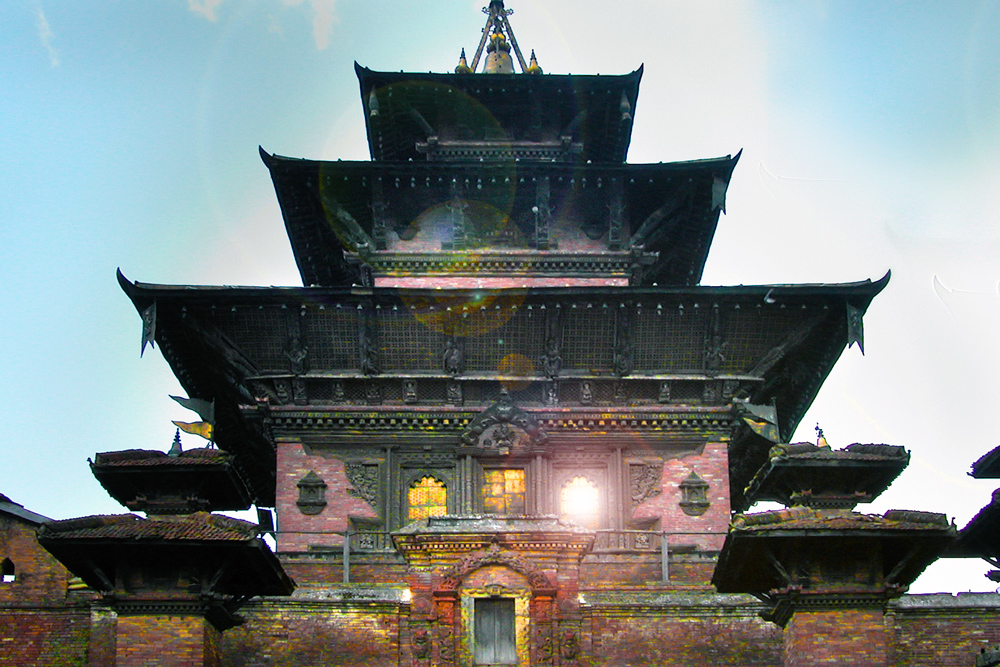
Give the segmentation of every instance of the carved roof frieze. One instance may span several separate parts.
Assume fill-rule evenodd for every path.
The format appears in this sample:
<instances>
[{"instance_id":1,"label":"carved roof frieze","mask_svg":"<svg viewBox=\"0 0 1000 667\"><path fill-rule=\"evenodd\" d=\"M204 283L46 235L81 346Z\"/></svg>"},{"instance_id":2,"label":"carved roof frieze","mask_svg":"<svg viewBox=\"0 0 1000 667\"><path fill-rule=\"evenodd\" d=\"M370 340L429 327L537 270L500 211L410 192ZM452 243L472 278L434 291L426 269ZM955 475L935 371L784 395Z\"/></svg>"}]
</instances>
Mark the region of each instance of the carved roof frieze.
<instances>
[{"instance_id":1,"label":"carved roof frieze","mask_svg":"<svg viewBox=\"0 0 1000 667\"><path fill-rule=\"evenodd\" d=\"M480 441L484 437L492 437L497 426L505 422L497 422L473 436L475 414L453 412L437 413L370 412L362 413L324 412L280 413L272 411L268 420L272 431L278 439L294 434L311 438L311 447L320 448L335 444L330 441L366 441L390 444L383 439L388 436L428 444L445 441L456 446L464 444L476 448L489 447ZM532 436L521 426L511 427L514 438L524 438L525 452L563 444L567 436L578 437L582 434L591 434L596 443L613 433L627 432L648 442L647 446L659 447L668 443L700 446L708 438L726 440L733 420L728 412L719 410L711 413L641 414L637 413L573 415L536 414L537 432L547 434L544 439ZM470 438L474 441L471 445L464 441Z\"/></svg>"},{"instance_id":2,"label":"carved roof frieze","mask_svg":"<svg viewBox=\"0 0 1000 667\"><path fill-rule=\"evenodd\" d=\"M636 258L626 251L602 253L558 253L540 254L535 251L519 251L493 252L484 249L473 254L461 252L408 253L385 251L375 253L364 259L376 274L407 275L426 275L441 274L451 276L459 275L522 274L527 273L569 277L593 275L628 277ZM349 253L347 257L352 261L362 261L357 255ZM647 253L651 262L655 256Z\"/></svg>"}]
</instances>

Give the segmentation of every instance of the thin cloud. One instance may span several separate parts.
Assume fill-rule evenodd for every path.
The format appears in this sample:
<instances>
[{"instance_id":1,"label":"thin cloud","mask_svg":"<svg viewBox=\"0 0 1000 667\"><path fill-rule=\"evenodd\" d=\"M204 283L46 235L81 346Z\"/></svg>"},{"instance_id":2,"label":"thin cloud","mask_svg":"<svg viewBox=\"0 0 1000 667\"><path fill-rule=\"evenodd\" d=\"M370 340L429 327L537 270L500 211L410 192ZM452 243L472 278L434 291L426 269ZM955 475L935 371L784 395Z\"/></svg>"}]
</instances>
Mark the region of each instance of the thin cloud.
<instances>
[{"instance_id":1,"label":"thin cloud","mask_svg":"<svg viewBox=\"0 0 1000 667\"><path fill-rule=\"evenodd\" d=\"M56 67L60 64L59 55L53 46L54 34L51 29L46 17L43 9L39 6L36 7L37 15L37 25L40 42L46 50L48 54L51 67Z\"/></svg>"},{"instance_id":2,"label":"thin cloud","mask_svg":"<svg viewBox=\"0 0 1000 667\"><path fill-rule=\"evenodd\" d=\"M193 12L202 16L206 19L213 22L217 20L217 16L215 10L221 4L223 0L188 0L189 9Z\"/></svg>"},{"instance_id":3,"label":"thin cloud","mask_svg":"<svg viewBox=\"0 0 1000 667\"><path fill-rule=\"evenodd\" d=\"M336 13L336 0L310 0L310 4L314 12L312 22L314 40L318 50L325 50L329 45L332 32L334 25L340 21ZM287 6L297 6L302 4L302 0L283 0Z\"/></svg>"},{"instance_id":4,"label":"thin cloud","mask_svg":"<svg viewBox=\"0 0 1000 667\"><path fill-rule=\"evenodd\" d=\"M315 13L313 20L313 31L315 43L318 50L324 50L328 47L333 27L339 20L336 14L336 0L310 0Z\"/></svg>"}]
</instances>

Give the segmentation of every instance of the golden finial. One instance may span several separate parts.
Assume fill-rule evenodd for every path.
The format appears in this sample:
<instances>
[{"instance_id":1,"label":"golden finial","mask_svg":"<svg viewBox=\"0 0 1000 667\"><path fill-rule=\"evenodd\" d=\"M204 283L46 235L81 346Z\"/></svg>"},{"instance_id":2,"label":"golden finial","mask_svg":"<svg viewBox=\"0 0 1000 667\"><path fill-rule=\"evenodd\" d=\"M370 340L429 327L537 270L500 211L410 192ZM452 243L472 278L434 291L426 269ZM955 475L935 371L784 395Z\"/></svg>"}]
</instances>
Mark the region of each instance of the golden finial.
<instances>
[{"instance_id":1,"label":"golden finial","mask_svg":"<svg viewBox=\"0 0 1000 667\"><path fill-rule=\"evenodd\" d=\"M455 68L455 73L460 74L467 74L472 72L472 69L468 65L466 57L465 49L462 48L458 65Z\"/></svg>"},{"instance_id":2,"label":"golden finial","mask_svg":"<svg viewBox=\"0 0 1000 667\"><path fill-rule=\"evenodd\" d=\"M530 74L543 74L542 68L538 65L536 56L534 50L532 49L528 68L525 71L525 73Z\"/></svg>"},{"instance_id":3,"label":"golden finial","mask_svg":"<svg viewBox=\"0 0 1000 667\"><path fill-rule=\"evenodd\" d=\"M514 73L514 67L512 58L510 54L510 47L502 31L495 24L493 32L490 38L490 42L486 48L487 52L486 62L484 68L484 73L497 74L510 74Z\"/></svg>"},{"instance_id":4,"label":"golden finial","mask_svg":"<svg viewBox=\"0 0 1000 667\"><path fill-rule=\"evenodd\" d=\"M831 448L826 439L822 427L821 429L818 423L816 424L815 430L817 434L817 446L821 448L829 449Z\"/></svg>"}]
</instances>

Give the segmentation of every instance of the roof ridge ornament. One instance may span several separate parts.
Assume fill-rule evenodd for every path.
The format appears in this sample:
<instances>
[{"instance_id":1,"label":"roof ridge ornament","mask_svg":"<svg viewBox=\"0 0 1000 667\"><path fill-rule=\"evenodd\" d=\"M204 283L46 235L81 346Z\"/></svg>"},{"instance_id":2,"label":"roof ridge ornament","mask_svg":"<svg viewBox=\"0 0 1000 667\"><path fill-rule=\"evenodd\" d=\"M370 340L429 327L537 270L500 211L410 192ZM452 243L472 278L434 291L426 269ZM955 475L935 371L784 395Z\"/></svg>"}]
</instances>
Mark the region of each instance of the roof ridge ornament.
<instances>
[{"instance_id":1,"label":"roof ridge ornament","mask_svg":"<svg viewBox=\"0 0 1000 667\"><path fill-rule=\"evenodd\" d=\"M462 47L458 65L455 68L455 74L466 74L474 72L468 65L466 57L465 49Z\"/></svg>"}]
</instances>

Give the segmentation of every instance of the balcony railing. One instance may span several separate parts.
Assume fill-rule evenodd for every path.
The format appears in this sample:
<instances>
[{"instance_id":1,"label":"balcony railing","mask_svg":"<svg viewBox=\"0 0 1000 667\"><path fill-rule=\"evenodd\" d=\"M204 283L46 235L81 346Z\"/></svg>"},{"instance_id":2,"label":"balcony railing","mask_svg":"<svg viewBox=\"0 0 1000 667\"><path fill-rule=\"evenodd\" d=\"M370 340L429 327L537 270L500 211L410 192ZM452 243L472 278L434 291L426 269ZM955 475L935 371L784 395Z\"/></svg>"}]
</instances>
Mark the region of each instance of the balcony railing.
<instances>
[{"instance_id":1,"label":"balcony railing","mask_svg":"<svg viewBox=\"0 0 1000 667\"><path fill-rule=\"evenodd\" d=\"M596 531L593 552L598 553L638 552L649 553L659 552L661 548L661 533L652 531L626 530L616 530L602 529Z\"/></svg>"},{"instance_id":2,"label":"balcony railing","mask_svg":"<svg viewBox=\"0 0 1000 667\"><path fill-rule=\"evenodd\" d=\"M364 531L364 532L349 533L350 543L350 550L357 553L371 553L392 552L396 551L389 532Z\"/></svg>"},{"instance_id":3,"label":"balcony railing","mask_svg":"<svg viewBox=\"0 0 1000 667\"><path fill-rule=\"evenodd\" d=\"M663 582L670 582L669 561L670 547L668 540L671 536L682 535L715 535L712 531L677 533L663 533L654 531L600 529L595 531L595 539L592 552L600 554L627 553L644 553L660 555ZM376 554L395 553L396 549L389 532L373 531L341 533L345 538L342 549L343 559L343 583L350 583L351 554Z\"/></svg>"}]
</instances>

